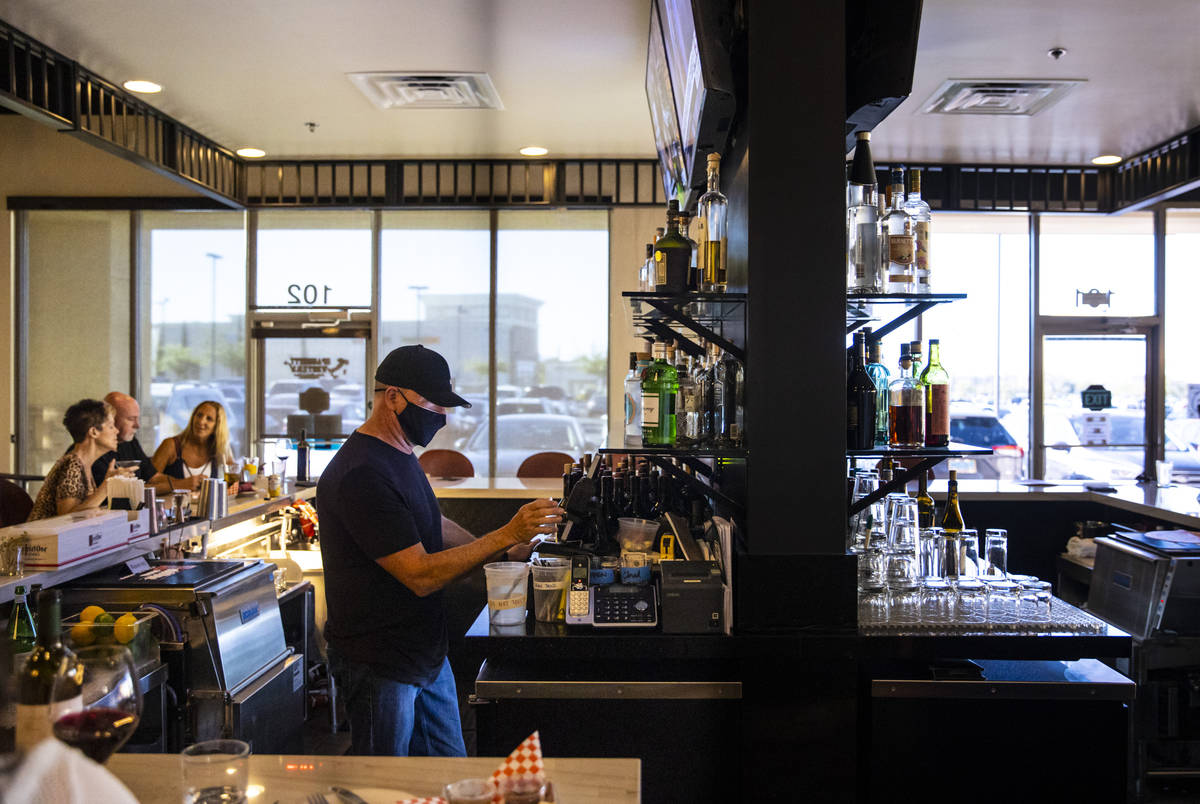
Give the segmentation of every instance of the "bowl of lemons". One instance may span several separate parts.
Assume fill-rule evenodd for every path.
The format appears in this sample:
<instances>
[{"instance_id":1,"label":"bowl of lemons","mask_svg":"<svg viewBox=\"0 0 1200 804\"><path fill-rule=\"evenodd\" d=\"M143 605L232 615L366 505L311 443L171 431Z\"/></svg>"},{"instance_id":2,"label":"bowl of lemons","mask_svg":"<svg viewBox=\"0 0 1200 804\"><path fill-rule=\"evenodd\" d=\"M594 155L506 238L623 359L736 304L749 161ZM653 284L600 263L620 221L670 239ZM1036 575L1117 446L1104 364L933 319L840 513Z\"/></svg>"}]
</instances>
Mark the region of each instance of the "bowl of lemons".
<instances>
[{"instance_id":1,"label":"bowl of lemons","mask_svg":"<svg viewBox=\"0 0 1200 804\"><path fill-rule=\"evenodd\" d=\"M63 620L64 642L72 649L101 644L122 644L130 650L135 665L139 668L159 662L160 654L158 641L153 635L151 626L157 614L153 612L139 611L130 612L108 611L97 605L89 605L80 612Z\"/></svg>"}]
</instances>

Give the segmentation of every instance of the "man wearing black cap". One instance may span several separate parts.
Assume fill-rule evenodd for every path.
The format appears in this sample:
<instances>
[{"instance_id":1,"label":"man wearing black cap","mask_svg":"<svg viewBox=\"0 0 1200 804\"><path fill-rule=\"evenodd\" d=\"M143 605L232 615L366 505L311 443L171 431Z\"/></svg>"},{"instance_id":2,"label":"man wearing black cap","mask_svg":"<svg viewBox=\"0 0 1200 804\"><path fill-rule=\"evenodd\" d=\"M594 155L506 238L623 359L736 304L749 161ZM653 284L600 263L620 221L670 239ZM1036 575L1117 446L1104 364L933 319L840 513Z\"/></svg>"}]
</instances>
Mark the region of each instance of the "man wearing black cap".
<instances>
[{"instance_id":1,"label":"man wearing black cap","mask_svg":"<svg viewBox=\"0 0 1200 804\"><path fill-rule=\"evenodd\" d=\"M390 352L378 367L371 416L345 442L323 473L316 489L328 612L325 632L336 682L348 708L353 754L465 756L455 685L447 657L446 617L440 591L449 583L516 545L524 545L537 535L553 532L563 513L551 500L536 500L523 506L508 524L467 544L443 550L442 519L437 501L413 450L428 443L445 423L446 408L471 405L452 391L448 364L440 354L418 345L401 347Z\"/></svg>"}]
</instances>

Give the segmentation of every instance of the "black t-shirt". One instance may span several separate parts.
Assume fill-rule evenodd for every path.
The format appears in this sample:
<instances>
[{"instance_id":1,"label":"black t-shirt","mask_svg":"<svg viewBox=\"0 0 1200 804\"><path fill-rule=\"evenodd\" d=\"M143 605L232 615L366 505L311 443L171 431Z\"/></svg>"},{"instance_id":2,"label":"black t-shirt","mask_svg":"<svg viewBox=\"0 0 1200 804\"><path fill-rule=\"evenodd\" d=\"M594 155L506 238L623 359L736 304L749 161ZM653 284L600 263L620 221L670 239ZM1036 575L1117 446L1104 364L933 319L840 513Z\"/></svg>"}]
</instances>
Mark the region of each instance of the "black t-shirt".
<instances>
[{"instance_id":1,"label":"black t-shirt","mask_svg":"<svg viewBox=\"0 0 1200 804\"><path fill-rule=\"evenodd\" d=\"M324 634L332 650L345 659L372 665L379 673L402 683L425 685L436 679L447 652L446 622L441 590L421 598L381 567L375 560L422 542L428 554L442 550L441 516L437 501L416 456L405 453L372 436L356 432L349 437L320 476L316 496L328 615Z\"/></svg>"},{"instance_id":2,"label":"black t-shirt","mask_svg":"<svg viewBox=\"0 0 1200 804\"><path fill-rule=\"evenodd\" d=\"M141 462L135 474L140 479L147 481L157 473L151 460L146 454L135 436L129 442L119 441L116 450L105 453L94 461L91 467L93 478L97 486L103 483L110 464L112 460L137 460Z\"/></svg>"}]
</instances>

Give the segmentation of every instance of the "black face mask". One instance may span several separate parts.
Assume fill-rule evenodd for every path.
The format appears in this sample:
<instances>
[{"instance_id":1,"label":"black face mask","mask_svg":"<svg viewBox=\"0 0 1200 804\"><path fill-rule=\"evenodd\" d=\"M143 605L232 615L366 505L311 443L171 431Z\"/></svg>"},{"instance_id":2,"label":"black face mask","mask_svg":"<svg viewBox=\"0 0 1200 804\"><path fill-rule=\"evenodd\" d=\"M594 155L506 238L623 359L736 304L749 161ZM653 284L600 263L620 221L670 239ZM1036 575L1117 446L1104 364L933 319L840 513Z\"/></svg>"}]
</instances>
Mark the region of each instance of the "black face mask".
<instances>
[{"instance_id":1,"label":"black face mask","mask_svg":"<svg viewBox=\"0 0 1200 804\"><path fill-rule=\"evenodd\" d=\"M407 403L406 407L395 415L405 434L412 442L422 447L427 446L434 436L446 423L446 416L420 407L404 396Z\"/></svg>"}]
</instances>

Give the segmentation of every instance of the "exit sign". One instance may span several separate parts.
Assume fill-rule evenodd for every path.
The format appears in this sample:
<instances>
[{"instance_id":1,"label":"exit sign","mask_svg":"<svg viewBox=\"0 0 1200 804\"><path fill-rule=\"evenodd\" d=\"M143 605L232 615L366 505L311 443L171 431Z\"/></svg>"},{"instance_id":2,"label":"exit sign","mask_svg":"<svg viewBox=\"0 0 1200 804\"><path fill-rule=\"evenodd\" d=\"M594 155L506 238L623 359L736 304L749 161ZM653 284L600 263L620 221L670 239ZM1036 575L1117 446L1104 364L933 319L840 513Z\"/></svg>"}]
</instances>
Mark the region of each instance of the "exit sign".
<instances>
[{"instance_id":1,"label":"exit sign","mask_svg":"<svg viewBox=\"0 0 1200 804\"><path fill-rule=\"evenodd\" d=\"M1081 392L1082 402L1082 406L1087 409L1095 411L1103 410L1112 407L1112 396L1111 392L1100 385L1092 385Z\"/></svg>"}]
</instances>

